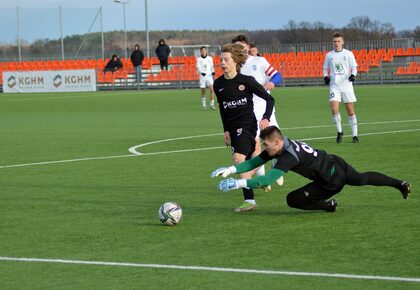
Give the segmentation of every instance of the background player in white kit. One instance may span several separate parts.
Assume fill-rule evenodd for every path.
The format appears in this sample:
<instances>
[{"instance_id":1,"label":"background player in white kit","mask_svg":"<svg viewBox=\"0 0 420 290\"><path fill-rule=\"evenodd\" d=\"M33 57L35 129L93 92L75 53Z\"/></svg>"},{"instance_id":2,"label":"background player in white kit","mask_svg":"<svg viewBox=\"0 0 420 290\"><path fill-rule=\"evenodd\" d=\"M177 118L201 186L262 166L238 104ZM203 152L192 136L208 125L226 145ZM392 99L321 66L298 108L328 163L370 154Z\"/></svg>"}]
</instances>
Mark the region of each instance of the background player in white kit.
<instances>
[{"instance_id":1,"label":"background player in white kit","mask_svg":"<svg viewBox=\"0 0 420 290\"><path fill-rule=\"evenodd\" d=\"M213 79L214 73L215 75L214 69L213 58L207 55L206 47L200 47L200 57L197 58L197 62L196 66L199 74L199 82L201 90L201 98L203 109L205 110L207 109L206 102L206 89L208 86L210 93L210 109L215 110L214 103Z\"/></svg>"},{"instance_id":2,"label":"background player in white kit","mask_svg":"<svg viewBox=\"0 0 420 290\"><path fill-rule=\"evenodd\" d=\"M245 75L252 76L269 92L278 84L280 84L282 80L280 73L263 57L248 55L248 58L246 62L241 68L241 74ZM257 120L257 124L264 124L263 126L258 126L255 149L254 153L252 155L253 158L261 153L261 145L259 136L261 130L269 126L275 126L280 129L275 116L275 107L270 117L270 122L265 124L262 121L266 106L266 102L265 100L254 95L253 99L254 105L254 113ZM252 194L244 195L245 201L236 211L248 211L253 210L257 207L253 193ZM249 43L248 38L244 35L239 35L232 40L232 43L242 44L247 53L249 53ZM265 176L265 167L261 166L256 172L256 176ZM280 186L283 182L283 176L277 182ZM270 185L265 188L266 191L271 190Z\"/></svg>"},{"instance_id":3,"label":"background player in white kit","mask_svg":"<svg viewBox=\"0 0 420 290\"><path fill-rule=\"evenodd\" d=\"M353 87L353 83L357 74L357 64L354 56L352 52L343 48L344 42L344 34L337 32L333 34L333 40L334 50L327 53L324 61L323 72L325 84L330 85L329 95L329 99L332 112L332 116L333 122L336 126L338 132L336 142L341 143L342 142L343 132L341 124L341 116L339 110L339 105L342 100L345 104L349 121L351 127L353 139L352 138L353 143L359 143L357 120L355 113L354 104L356 102L356 98ZM330 76L328 76L328 70L330 70Z\"/></svg>"},{"instance_id":4,"label":"background player in white kit","mask_svg":"<svg viewBox=\"0 0 420 290\"><path fill-rule=\"evenodd\" d=\"M254 43L250 43L249 48L250 46L249 50L249 54L253 56L261 56L256 45Z\"/></svg>"}]
</instances>

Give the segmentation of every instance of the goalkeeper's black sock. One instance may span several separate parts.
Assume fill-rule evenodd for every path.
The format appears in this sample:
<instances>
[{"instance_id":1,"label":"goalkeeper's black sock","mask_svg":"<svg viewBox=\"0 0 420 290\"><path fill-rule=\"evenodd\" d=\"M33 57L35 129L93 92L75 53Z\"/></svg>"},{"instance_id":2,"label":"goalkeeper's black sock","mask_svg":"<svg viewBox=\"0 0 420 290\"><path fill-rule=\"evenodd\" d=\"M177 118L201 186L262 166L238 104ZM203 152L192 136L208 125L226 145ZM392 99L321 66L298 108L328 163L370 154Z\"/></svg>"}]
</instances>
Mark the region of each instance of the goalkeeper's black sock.
<instances>
[{"instance_id":1,"label":"goalkeeper's black sock","mask_svg":"<svg viewBox=\"0 0 420 290\"><path fill-rule=\"evenodd\" d=\"M244 199L247 200L251 199L252 201L254 198L254 194L253 189L245 188L241 189L243 190Z\"/></svg>"}]
</instances>

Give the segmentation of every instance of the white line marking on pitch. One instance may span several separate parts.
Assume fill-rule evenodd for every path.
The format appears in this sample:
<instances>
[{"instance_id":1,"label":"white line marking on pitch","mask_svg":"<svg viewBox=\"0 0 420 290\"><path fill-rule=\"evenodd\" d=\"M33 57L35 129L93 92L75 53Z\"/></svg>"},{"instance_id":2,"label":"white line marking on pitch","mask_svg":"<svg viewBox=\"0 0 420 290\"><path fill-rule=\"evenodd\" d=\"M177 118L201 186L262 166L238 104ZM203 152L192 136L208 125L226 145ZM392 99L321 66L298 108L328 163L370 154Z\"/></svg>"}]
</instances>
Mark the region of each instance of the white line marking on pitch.
<instances>
[{"instance_id":1,"label":"white line marking on pitch","mask_svg":"<svg viewBox=\"0 0 420 290\"><path fill-rule=\"evenodd\" d=\"M101 98L109 96L115 98L115 92L113 92L111 96L111 94L81 94L75 95L71 93L66 93L70 95L57 97L58 96L44 97L34 97L18 98L4 99L0 99L0 103L3 102L27 101L50 100L56 100L67 99L78 98L97 97L101 97ZM147 92L147 94L156 94L178 92L176 91L169 90L167 91L151 92ZM138 96L138 93L131 92L133 93L126 95L127 96L135 95L136 93Z\"/></svg>"},{"instance_id":2,"label":"white line marking on pitch","mask_svg":"<svg viewBox=\"0 0 420 290\"><path fill-rule=\"evenodd\" d=\"M130 148L130 152L133 154L127 155L105 156L101 157L94 157L63 160L50 161L30 163L9 165L4 165L0 166L0 169L8 168L21 167L52 164L67 163L73 162L94 160L111 159L130 157L141 156L155 155L176 153L189 152L220 149L227 148L224 146L212 147L177 150L146 153L141 153L131 149L136 148L143 147L142 144L135 146ZM420 131L420 129L409 129L405 130L388 131L369 133L359 134L359 136L364 136L379 135L401 133ZM184 139L199 138L196 136L190 136L188 137L184 137L167 139L150 142L144 144L153 144L170 141L180 140ZM332 139L337 137L335 136L327 136L325 137L319 137L300 139L298 140L305 141L315 140ZM200 137L207 136L222 135L219 133L216 134L200 135Z\"/></svg>"},{"instance_id":3,"label":"white line marking on pitch","mask_svg":"<svg viewBox=\"0 0 420 290\"><path fill-rule=\"evenodd\" d=\"M128 149L129 152L136 155L144 155L144 153L136 151L137 149L143 147L154 144L180 140L190 139L197 138L213 136L222 135L222 133L212 133L214 134L199 135L182 137L166 139L149 142L137 145L132 147ZM420 122L420 119L415 119L411 120L405 120L385 121L373 122L359 123L359 125L376 125L380 124L399 123L403 123ZM315 125L313 126L304 126L296 127L282 128L282 130L290 130L307 129L320 128L331 127L335 127L335 125ZM320 137L324 139L329 138L333 138L331 137ZM367 136L366 134L362 134L358 136ZM317 140L315 139L304 139L307 140ZM343 126L349 126L351 125L345 124ZM219 148L224 148L222 147L216 147Z\"/></svg>"},{"instance_id":4,"label":"white line marking on pitch","mask_svg":"<svg viewBox=\"0 0 420 290\"><path fill-rule=\"evenodd\" d=\"M193 136L176 138L166 139L155 141L134 146L129 148L129 152L135 155L150 155L154 154L175 153L182 152L197 151L201 149L187 149L183 150L169 151L150 153L145 153L139 152L135 149L148 145L172 141L188 139L196 138L206 136L212 136L221 135L221 132L216 134L201 135ZM368 133L360 134L357 136L364 136L377 135L397 133L420 131L420 129L408 129L406 130L386 131L382 132ZM328 136L324 137L320 137L297 139L303 141L318 140L336 138L336 136ZM206 148L203 150L212 149L226 148L226 145L221 147L214 147ZM349 137L348 135L344 137Z\"/></svg>"},{"instance_id":5,"label":"white line marking on pitch","mask_svg":"<svg viewBox=\"0 0 420 290\"><path fill-rule=\"evenodd\" d=\"M128 155L121 155L111 156L97 157L81 158L77 159L61 160L51 161L39 162L22 164L8 165L6 165L0 166L0 169L5 168L22 167L40 165L52 164L65 163L94 160L109 159L121 158L128 157L135 157L135 155L130 154Z\"/></svg>"},{"instance_id":6,"label":"white line marking on pitch","mask_svg":"<svg viewBox=\"0 0 420 290\"><path fill-rule=\"evenodd\" d=\"M134 263L116 262L94 261L73 260L61 259L22 258L9 257L0 257L0 260L5 261L26 262L49 263L69 264L86 265L108 266L127 267L152 268L186 270L212 271L217 272L251 273L254 274L279 275L294 276L326 277L337 278L353 279L376 280L383 280L394 281L413 282L420 283L420 278L386 276L364 275L359 275L336 273L303 272L268 270L248 269L215 267L199 266L170 265L162 264L150 264Z\"/></svg>"},{"instance_id":7,"label":"white line marking on pitch","mask_svg":"<svg viewBox=\"0 0 420 290\"><path fill-rule=\"evenodd\" d=\"M135 155L144 155L146 154L136 151L137 148L139 148L154 144L167 142L171 141L175 141L189 139L205 137L221 135L223 133L212 133L214 134L199 135L182 137L166 139L149 142L137 145L130 148L129 149L128 151Z\"/></svg>"}]
</instances>

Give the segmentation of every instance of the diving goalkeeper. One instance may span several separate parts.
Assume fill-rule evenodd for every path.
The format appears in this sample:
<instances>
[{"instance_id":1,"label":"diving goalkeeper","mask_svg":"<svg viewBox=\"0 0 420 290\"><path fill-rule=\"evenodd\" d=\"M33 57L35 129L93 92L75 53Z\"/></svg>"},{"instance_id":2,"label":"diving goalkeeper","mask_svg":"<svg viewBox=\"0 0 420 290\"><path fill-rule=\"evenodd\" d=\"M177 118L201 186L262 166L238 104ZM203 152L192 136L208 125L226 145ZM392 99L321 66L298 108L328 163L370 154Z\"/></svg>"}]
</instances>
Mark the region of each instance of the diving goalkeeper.
<instances>
[{"instance_id":1,"label":"diving goalkeeper","mask_svg":"<svg viewBox=\"0 0 420 290\"><path fill-rule=\"evenodd\" d=\"M317 150L302 142L290 139L282 134L276 126L270 126L261 131L260 137L263 143L264 149L261 154L251 159L229 167L223 167L212 172L211 177L221 176L226 177L231 174L247 172L275 158L279 160L266 175L248 179L235 179L231 178L222 180L219 184L219 190L226 191L241 188L254 188L266 186L274 182L290 170L311 180L308 184L291 192L287 196L287 204L291 207L306 210L322 210L334 212L338 204L335 199L328 200L342 190L345 185L360 186L366 185L394 187L400 191L403 198L407 199L411 192L411 186L409 182L393 178L377 172L358 173L353 167L340 157L321 150Z\"/></svg>"}]
</instances>

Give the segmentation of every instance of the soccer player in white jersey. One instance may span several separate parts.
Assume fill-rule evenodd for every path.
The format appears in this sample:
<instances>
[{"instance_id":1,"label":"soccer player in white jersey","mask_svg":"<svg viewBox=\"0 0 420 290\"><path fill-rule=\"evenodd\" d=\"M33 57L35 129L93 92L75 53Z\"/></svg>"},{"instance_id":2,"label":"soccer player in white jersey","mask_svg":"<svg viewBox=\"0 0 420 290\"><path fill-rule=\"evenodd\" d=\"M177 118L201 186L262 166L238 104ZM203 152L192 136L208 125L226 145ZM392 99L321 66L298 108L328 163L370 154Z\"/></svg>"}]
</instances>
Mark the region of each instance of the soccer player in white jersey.
<instances>
[{"instance_id":1,"label":"soccer player in white jersey","mask_svg":"<svg viewBox=\"0 0 420 290\"><path fill-rule=\"evenodd\" d=\"M207 55L207 50L204 46L200 48L200 55L197 59L196 67L199 74L199 82L201 90L201 98L203 110L207 110L206 99L206 87L208 87L210 92L210 109L215 111L214 102L213 77L215 73L214 69L213 58Z\"/></svg>"},{"instance_id":2,"label":"soccer player in white jersey","mask_svg":"<svg viewBox=\"0 0 420 290\"><path fill-rule=\"evenodd\" d=\"M329 94L329 98L332 114L332 119L337 129L337 134L336 143L342 143L343 132L341 122L341 116L339 110L339 106L340 102L344 102L353 136L352 143L359 143L358 134L358 128L354 105L356 98L353 87L353 83L357 74L357 63L353 54L351 51L344 49L344 35L339 32L333 33L333 40L334 50L327 53L324 61L323 70L324 80L325 84L330 86ZM330 77L328 74L328 70L330 70Z\"/></svg>"},{"instance_id":3,"label":"soccer player in white jersey","mask_svg":"<svg viewBox=\"0 0 420 290\"><path fill-rule=\"evenodd\" d=\"M253 43L252 43L248 46L250 47L249 52L250 55L255 56L261 56L256 45Z\"/></svg>"},{"instance_id":4,"label":"soccer player in white jersey","mask_svg":"<svg viewBox=\"0 0 420 290\"><path fill-rule=\"evenodd\" d=\"M263 57L248 55L247 62L241 67L241 74L252 76L269 92L278 84L280 84L282 80L280 73ZM280 128L275 116L275 109L274 107L271 115L269 124L267 123L265 127L258 126L255 149L254 153L252 155L253 158L261 153L261 145L259 137L261 130L269 126L275 126ZM261 124L266 106L266 101L254 95L253 99L254 107L254 113L257 120L257 124ZM256 203L253 192L248 192L247 195L244 191L244 203L235 210L238 212L254 210L256 207ZM247 36L243 35L239 35L232 40L232 43L242 44L248 54L250 48ZM265 167L261 165L256 172L256 176L265 176ZM280 185L283 185L283 176L276 182ZM264 188L267 191L271 190L270 185Z\"/></svg>"}]
</instances>

